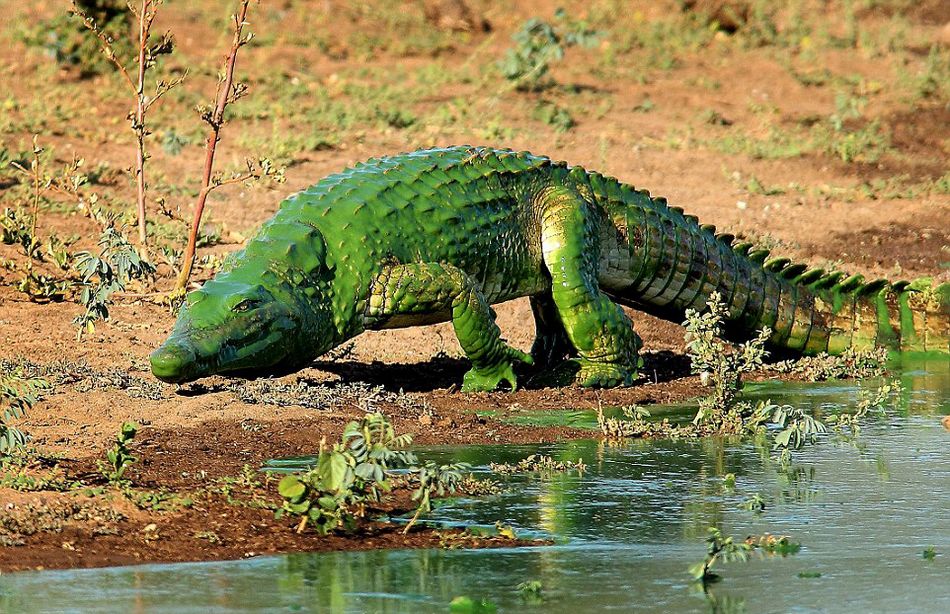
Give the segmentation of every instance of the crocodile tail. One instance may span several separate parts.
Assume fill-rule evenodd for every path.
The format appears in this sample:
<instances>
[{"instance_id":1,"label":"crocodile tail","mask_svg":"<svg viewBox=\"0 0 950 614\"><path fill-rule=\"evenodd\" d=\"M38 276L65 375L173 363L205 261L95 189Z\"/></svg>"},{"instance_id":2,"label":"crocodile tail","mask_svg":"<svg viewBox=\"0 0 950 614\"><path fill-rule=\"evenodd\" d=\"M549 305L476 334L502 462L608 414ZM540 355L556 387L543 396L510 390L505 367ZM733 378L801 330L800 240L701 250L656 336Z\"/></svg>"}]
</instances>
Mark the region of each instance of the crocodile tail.
<instances>
[{"instance_id":1,"label":"crocodile tail","mask_svg":"<svg viewBox=\"0 0 950 614\"><path fill-rule=\"evenodd\" d=\"M927 277L912 282L866 281L861 276L830 273L791 262L788 258L771 258L768 250L754 249L751 243L736 242L732 235L716 234L715 227L699 224L698 219L646 192L596 173L589 173L589 185L598 202L602 203L629 247L628 259L622 263L607 259L602 266L602 283L615 300L667 319L681 322L687 309L702 309L714 291L720 295L727 308L726 336L745 340L764 327L771 329L770 346L797 354L839 353L849 348L862 349L880 346L894 350L950 353L950 283L935 285ZM623 276L611 272L620 269L628 269Z\"/></svg>"},{"instance_id":2,"label":"crocodile tail","mask_svg":"<svg viewBox=\"0 0 950 614\"><path fill-rule=\"evenodd\" d=\"M882 347L892 350L950 353L950 284L934 285L929 277L910 282L866 281L859 274L848 277L841 273L827 274L820 270L802 270L804 266L791 264L785 259L776 259L763 263L763 269L780 278L781 293L776 300L765 300L757 318L759 327L768 326L774 331L769 342L774 346L806 354L825 352L837 354L849 348L860 349Z\"/></svg>"}]
</instances>

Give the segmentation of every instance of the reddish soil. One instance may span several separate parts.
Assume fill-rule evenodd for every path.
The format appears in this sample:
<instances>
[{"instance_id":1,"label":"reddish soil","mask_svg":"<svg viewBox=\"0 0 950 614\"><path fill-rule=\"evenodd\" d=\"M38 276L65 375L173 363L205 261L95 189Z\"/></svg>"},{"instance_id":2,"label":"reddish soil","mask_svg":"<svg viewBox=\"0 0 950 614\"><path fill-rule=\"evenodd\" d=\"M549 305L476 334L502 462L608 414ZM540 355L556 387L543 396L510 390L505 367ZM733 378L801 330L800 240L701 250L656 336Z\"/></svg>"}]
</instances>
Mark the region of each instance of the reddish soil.
<instances>
[{"instance_id":1,"label":"reddish soil","mask_svg":"<svg viewBox=\"0 0 950 614\"><path fill-rule=\"evenodd\" d=\"M471 142L526 149L611 174L661 195L723 230L773 245L776 252L816 266L830 266L871 276L950 278L950 195L925 188L908 197L881 190L863 194L859 186L893 179L918 187L948 176L950 149L950 116L944 99L908 102L896 76L897 53L870 60L862 49L822 48L814 58L792 57L797 70L825 68L842 77L885 85L879 94L869 94L864 119L877 118L890 134L891 150L875 162L846 163L823 152L773 160L726 153L702 144L740 131L762 138L765 119L786 131L810 117L826 117L835 110L835 88L804 85L776 58L787 50L739 45L723 32L697 49L685 48L671 71L645 68L648 49L619 50L619 69L603 78L603 60L626 32L663 17L675 3L639 3L595 49L572 49L551 71L559 86L541 94L512 92L490 71L511 44L509 37L529 16L552 16L557 3L540 0L518 4L469 1L466 10L429 11L430 28L440 27L450 44L427 53L361 52L354 34L381 27L371 12L334 1L309 3L319 26L332 15L341 16L322 49L290 40L281 7L251 9L262 14L252 25L262 43L245 49L238 69L252 86L244 105L268 101L273 120L237 116L225 127L219 164L225 169L261 152L240 144L239 137L313 134L304 117L272 110L301 100L280 97L296 85L357 106L374 104L351 93L380 75L409 73L430 66L453 75L484 65L470 80L455 80L403 103L419 120L409 131L373 124L341 132L336 146L297 152L287 170L287 183L274 189L229 188L212 195L208 220L221 230L222 243L199 251L201 256L231 252L275 211L281 197L360 159L431 145ZM690 376L679 326L630 311L647 351L642 382L626 390L535 389L467 395L457 391L465 368L450 325L363 334L344 358L322 361L277 383L331 384L342 393L317 406L266 404L234 391L234 382L221 377L182 387L159 384L144 369L146 357L170 329L174 317L153 298L171 287L175 271L163 264L154 283L133 288L112 308L112 318L78 341L71 320L83 310L75 302L36 303L14 287L27 262L17 246L0 244L0 359L24 358L43 365L65 360L78 375L56 386L18 423L41 453L65 455L58 472L91 486L100 485L95 466L124 420L144 425L132 448L140 460L129 473L135 488L187 494L274 457L310 453L370 407L388 413L399 432L411 432L418 444L543 442L591 436L591 432L562 427L513 426L497 419L513 408L550 409L665 403L702 394L698 379ZM149 561L222 559L285 551L437 546L444 537L426 528L404 537L390 526L368 523L357 537L295 534L291 519L275 520L271 511L228 504L221 495L201 491L192 506L170 511L141 510L117 493L88 498L80 493L26 493L0 488L0 522L21 513L61 519L22 539L24 546L0 546L0 570L122 564ZM133 201L133 190L121 170L131 165L131 139L123 119L128 107L118 80L101 76L82 81L21 41L15 33L63 10L64 2L38 2L14 11L0 50L0 108L9 108L9 128L0 120L0 146L22 151L36 131L43 146L54 148L56 165L79 154L88 170L103 162L109 169L94 190L122 207ZM167 6L160 15L158 29L171 28L179 44L170 69L189 67L193 75L181 103L159 108L151 160L153 197L164 196L188 218L203 154L200 125L186 108L212 91L215 66L226 39L222 16L203 8ZM73 249L93 249L99 228L68 199L55 194L39 220L38 235L79 236ZM907 72L920 71L942 25L934 18L939 1L908 11ZM497 307L499 324L511 344L526 350L535 332L525 298ZM570 108L579 125L564 134L532 117L537 102L547 98ZM0 175L0 205L28 207L28 181L21 175ZM434 112L458 97L470 102L478 117L446 127ZM162 150L156 139L170 129L195 136L177 156ZM889 25L891 9L858 13L861 27L874 32ZM842 17L819 2L830 32L844 30ZM344 393L353 381L384 388L378 395ZM274 485L248 489L243 497L274 501ZM695 119L711 109L729 120L729 127ZM746 188L751 179L781 189L768 196ZM485 133L496 115L511 132ZM26 506L33 500L55 509L51 513ZM90 513L56 512L91 504ZM497 417L479 417L476 410L495 410ZM152 220L164 221L152 201ZM38 270L55 275L48 262Z\"/></svg>"}]
</instances>

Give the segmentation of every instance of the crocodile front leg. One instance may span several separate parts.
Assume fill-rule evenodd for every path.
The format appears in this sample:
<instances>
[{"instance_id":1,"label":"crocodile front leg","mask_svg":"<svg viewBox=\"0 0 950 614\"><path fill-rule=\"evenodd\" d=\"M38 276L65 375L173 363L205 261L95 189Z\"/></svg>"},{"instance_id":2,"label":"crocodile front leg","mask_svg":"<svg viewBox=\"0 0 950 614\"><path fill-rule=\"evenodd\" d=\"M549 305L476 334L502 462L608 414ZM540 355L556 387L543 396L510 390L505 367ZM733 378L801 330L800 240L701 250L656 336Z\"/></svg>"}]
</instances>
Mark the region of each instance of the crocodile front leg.
<instances>
[{"instance_id":1,"label":"crocodile front leg","mask_svg":"<svg viewBox=\"0 0 950 614\"><path fill-rule=\"evenodd\" d=\"M568 362L576 372L576 381L585 386L609 387L631 385L637 373L639 349L642 343L625 313L600 290L597 277L599 249L597 212L579 194L568 188L559 187L551 189L542 196L542 250L545 264L552 279L552 296L562 323L579 357Z\"/></svg>"},{"instance_id":2,"label":"crocodile front leg","mask_svg":"<svg viewBox=\"0 0 950 614\"><path fill-rule=\"evenodd\" d=\"M449 264L433 263L388 266L374 281L368 303L367 319L380 325L399 326L451 319L460 345L474 367L464 375L462 391L492 391L504 380L515 390L518 384L513 368L515 362L533 363L531 356L507 345L501 338L500 330L495 321L495 313L471 279L465 272Z\"/></svg>"}]
</instances>

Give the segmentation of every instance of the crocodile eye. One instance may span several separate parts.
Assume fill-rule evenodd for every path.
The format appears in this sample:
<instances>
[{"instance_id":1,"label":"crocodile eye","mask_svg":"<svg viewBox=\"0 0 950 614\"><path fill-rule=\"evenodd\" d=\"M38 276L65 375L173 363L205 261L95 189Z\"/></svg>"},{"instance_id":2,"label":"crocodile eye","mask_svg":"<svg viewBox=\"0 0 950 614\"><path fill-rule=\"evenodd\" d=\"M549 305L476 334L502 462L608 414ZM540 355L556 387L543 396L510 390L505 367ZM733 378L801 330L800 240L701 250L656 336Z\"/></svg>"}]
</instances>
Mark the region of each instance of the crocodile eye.
<instances>
[{"instance_id":1,"label":"crocodile eye","mask_svg":"<svg viewBox=\"0 0 950 614\"><path fill-rule=\"evenodd\" d=\"M256 299L245 299L233 307L231 311L238 312L245 312L257 306L261 302Z\"/></svg>"}]
</instances>

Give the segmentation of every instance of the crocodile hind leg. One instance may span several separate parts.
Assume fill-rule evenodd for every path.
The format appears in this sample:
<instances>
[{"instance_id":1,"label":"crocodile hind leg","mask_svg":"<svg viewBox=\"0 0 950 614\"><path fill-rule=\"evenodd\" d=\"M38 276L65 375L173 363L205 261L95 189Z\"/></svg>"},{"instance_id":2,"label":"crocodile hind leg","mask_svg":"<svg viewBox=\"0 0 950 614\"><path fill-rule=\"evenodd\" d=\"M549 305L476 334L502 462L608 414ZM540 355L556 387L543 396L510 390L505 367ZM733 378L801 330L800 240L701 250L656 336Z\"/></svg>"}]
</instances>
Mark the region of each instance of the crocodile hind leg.
<instances>
[{"instance_id":1,"label":"crocodile hind leg","mask_svg":"<svg viewBox=\"0 0 950 614\"><path fill-rule=\"evenodd\" d=\"M531 296L530 301L536 324L536 337L531 349L531 354L537 367L546 368L554 365L567 357L576 355L576 352L561 321L551 291Z\"/></svg>"},{"instance_id":2,"label":"crocodile hind leg","mask_svg":"<svg viewBox=\"0 0 950 614\"><path fill-rule=\"evenodd\" d=\"M500 331L495 322L495 314L482 294L465 272L449 264L424 263L389 266L377 277L372 286L366 314L368 322L383 327L407 326L451 319L460 345L473 366L464 376L462 391L491 391L505 380L515 391L517 382L513 367L516 362L533 363L531 356L507 345L501 338Z\"/></svg>"},{"instance_id":3,"label":"crocodile hind leg","mask_svg":"<svg viewBox=\"0 0 950 614\"><path fill-rule=\"evenodd\" d=\"M568 361L576 373L576 380L580 385L605 387L624 386L633 384L638 364L638 351L642 344L627 315L600 290L597 278L599 222L592 207L577 193L564 188L554 188L544 195L542 222L542 250L545 264L552 279L552 297L568 337L579 357Z\"/></svg>"}]
</instances>

